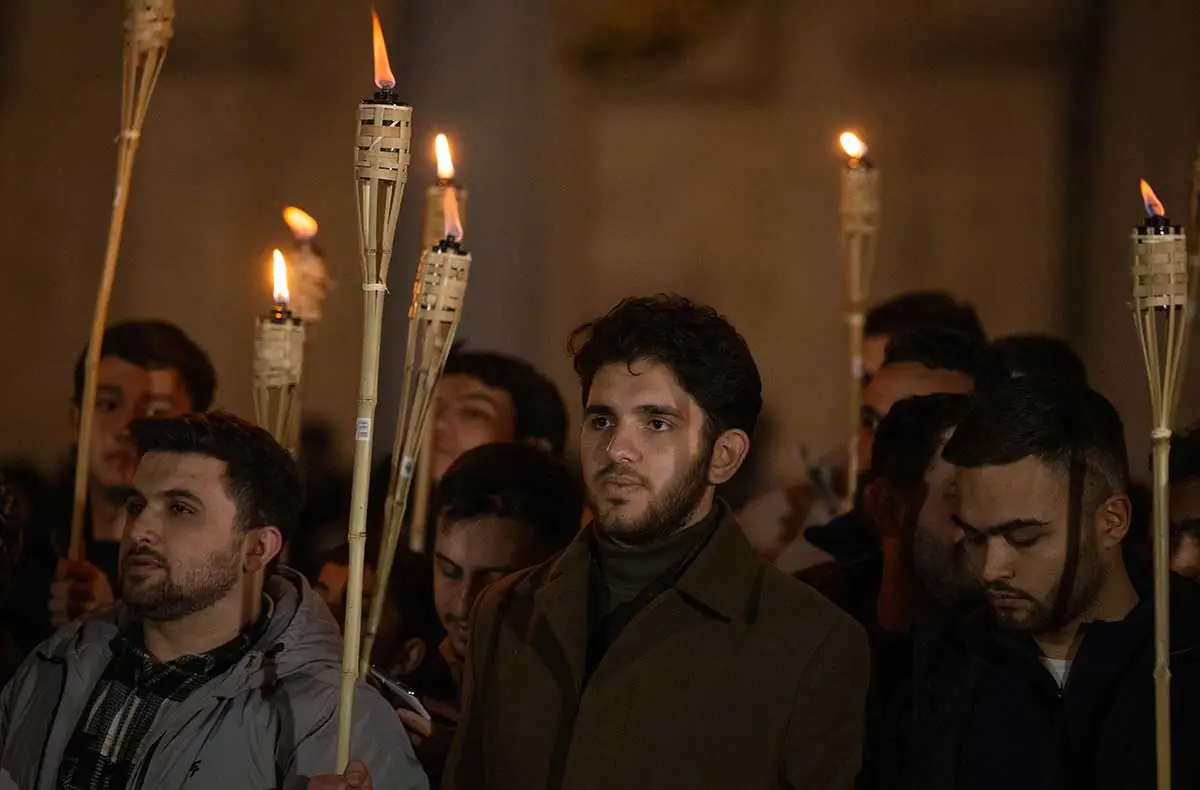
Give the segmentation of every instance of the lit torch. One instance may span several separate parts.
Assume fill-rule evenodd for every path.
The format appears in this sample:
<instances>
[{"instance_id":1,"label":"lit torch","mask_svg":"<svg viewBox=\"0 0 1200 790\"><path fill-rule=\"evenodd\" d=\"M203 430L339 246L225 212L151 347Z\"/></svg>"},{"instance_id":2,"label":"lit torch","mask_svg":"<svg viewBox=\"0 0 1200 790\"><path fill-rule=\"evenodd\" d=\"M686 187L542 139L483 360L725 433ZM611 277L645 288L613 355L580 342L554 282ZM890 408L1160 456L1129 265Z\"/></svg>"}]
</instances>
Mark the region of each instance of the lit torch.
<instances>
[{"instance_id":1,"label":"lit torch","mask_svg":"<svg viewBox=\"0 0 1200 790\"><path fill-rule=\"evenodd\" d=\"M408 170L412 108L401 102L395 89L396 81L389 64L382 29L377 15L372 11L373 52L376 92L358 106L355 145L355 171L364 305L362 351L357 412L351 504L348 525L349 568L346 595L345 631L339 716L336 773L342 774L349 760L353 702L359 664L366 519L378 381L383 306L392 245ZM386 578L378 582L386 587Z\"/></svg>"},{"instance_id":2,"label":"lit torch","mask_svg":"<svg viewBox=\"0 0 1200 790\"><path fill-rule=\"evenodd\" d=\"M439 185L442 221L440 238L423 251L417 270L409 316L409 325L404 377L393 449L388 495L385 506L383 538L375 577L377 581L363 643L360 670L365 673L382 613L387 585L403 525L417 457L426 438L438 383L459 324L471 265L471 256L462 245L463 231L458 203L459 190L447 181ZM424 523L414 516L411 533L424 549ZM427 449L424 455L427 460L431 454Z\"/></svg>"},{"instance_id":3,"label":"lit torch","mask_svg":"<svg viewBox=\"0 0 1200 790\"><path fill-rule=\"evenodd\" d=\"M272 256L274 306L271 315L258 319L256 326L253 383L255 413L258 424L269 432L284 447L295 456L298 447L300 416L300 384L302 372L305 326L290 308L287 264L281 250L275 249Z\"/></svg>"},{"instance_id":4,"label":"lit torch","mask_svg":"<svg viewBox=\"0 0 1200 790\"><path fill-rule=\"evenodd\" d=\"M292 294L291 306L293 313L307 324L311 324L323 318L323 302L331 284L326 271L323 253L314 241L319 227L317 222L310 214L295 206L284 208L283 217L295 240L295 245L290 255Z\"/></svg>"},{"instance_id":5,"label":"lit torch","mask_svg":"<svg viewBox=\"0 0 1200 790\"><path fill-rule=\"evenodd\" d=\"M1155 668L1156 758L1158 787L1163 790L1171 789L1170 684L1170 590L1169 471L1170 442L1177 403L1184 378L1186 338L1190 324L1187 236L1167 219L1162 205L1146 180L1140 183L1147 219L1131 233L1133 313L1148 378L1152 413L1153 471L1153 545L1155 624Z\"/></svg>"},{"instance_id":6,"label":"lit torch","mask_svg":"<svg viewBox=\"0 0 1200 790\"><path fill-rule=\"evenodd\" d=\"M838 139L848 159L841 173L840 218L841 249L846 278L847 296L845 311L848 326L850 371L848 414L849 418L849 447L847 471L847 500L852 503L858 481L859 469L857 438L859 432L863 367L862 355L866 304L874 262L880 210L880 174L867 158L868 147L854 132L844 131Z\"/></svg>"}]
</instances>

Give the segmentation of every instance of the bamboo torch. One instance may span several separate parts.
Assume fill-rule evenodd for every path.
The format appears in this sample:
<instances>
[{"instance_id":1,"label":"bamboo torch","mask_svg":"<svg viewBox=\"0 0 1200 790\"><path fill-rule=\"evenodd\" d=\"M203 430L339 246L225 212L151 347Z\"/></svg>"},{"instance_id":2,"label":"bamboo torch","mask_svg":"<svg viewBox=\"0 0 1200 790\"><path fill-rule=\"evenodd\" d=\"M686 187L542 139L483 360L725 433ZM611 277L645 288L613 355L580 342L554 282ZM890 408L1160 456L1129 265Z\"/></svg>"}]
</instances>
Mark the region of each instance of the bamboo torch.
<instances>
[{"instance_id":1,"label":"bamboo torch","mask_svg":"<svg viewBox=\"0 0 1200 790\"><path fill-rule=\"evenodd\" d=\"M271 314L258 320L255 343L254 374L254 408L257 422L294 456L297 451L300 405L300 383L302 371L305 334L305 326L289 307L288 271L286 262L280 250L276 249L273 253L274 308Z\"/></svg>"},{"instance_id":2,"label":"bamboo torch","mask_svg":"<svg viewBox=\"0 0 1200 790\"><path fill-rule=\"evenodd\" d=\"M355 170L364 302L362 356L356 425L351 507L348 530L349 559L337 755L337 773L342 774L349 760L352 711L360 644L366 519L372 447L373 425L376 406L383 303L395 229L407 176L412 109L398 99L378 16L372 13L376 93L358 106L355 145Z\"/></svg>"},{"instance_id":3,"label":"bamboo torch","mask_svg":"<svg viewBox=\"0 0 1200 790\"><path fill-rule=\"evenodd\" d=\"M860 420L865 306L874 262L880 210L880 174L867 158L867 146L853 131L845 131L840 136L840 144L848 158L841 174L840 209L840 229L841 249L846 278L847 296L845 314L848 326L850 373L848 411L850 432L847 472L847 501L852 502L856 491L859 466L857 443Z\"/></svg>"},{"instance_id":4,"label":"bamboo torch","mask_svg":"<svg viewBox=\"0 0 1200 790\"><path fill-rule=\"evenodd\" d=\"M455 172L451 148L446 134L438 134L435 139L435 156L437 167L438 183L426 188L421 235L421 253L436 246L445 235L444 203L446 190L454 190L460 225L465 226L467 191L454 182ZM409 520L409 547L412 552L422 553L426 550L428 511L433 482L432 475L433 436L436 413L427 422L417 454L417 463L414 484L412 516ZM394 448L393 459L400 448Z\"/></svg>"},{"instance_id":5,"label":"bamboo torch","mask_svg":"<svg viewBox=\"0 0 1200 790\"><path fill-rule=\"evenodd\" d=\"M101 349L115 274L134 160L145 119L173 31L174 0L126 0L121 111L121 129L117 141L117 159L115 191L101 280L97 296L85 364L84 384L80 404L80 423L77 445L71 529L68 555L71 560L84 559L84 522L90 466L90 451Z\"/></svg>"},{"instance_id":6,"label":"bamboo torch","mask_svg":"<svg viewBox=\"0 0 1200 790\"><path fill-rule=\"evenodd\" d=\"M1153 465L1153 543L1155 631L1155 696L1157 788L1171 789L1170 682L1170 647L1169 453L1177 394L1184 377L1184 342L1188 326L1188 259L1185 233L1165 217L1162 205L1144 179L1140 184L1148 218L1131 234L1132 310L1148 377L1152 415Z\"/></svg>"},{"instance_id":7,"label":"bamboo torch","mask_svg":"<svg viewBox=\"0 0 1200 790\"><path fill-rule=\"evenodd\" d=\"M462 228L457 209L457 190L450 188L442 191L445 223L445 237L422 254L413 288L413 300L409 314L409 327L404 379L385 514L384 530L376 575L376 585L364 640L360 671L365 671L380 621L387 586L402 527L413 475L415 459L433 405L437 384L453 341L461 315L471 263L471 255L461 246Z\"/></svg>"}]
</instances>

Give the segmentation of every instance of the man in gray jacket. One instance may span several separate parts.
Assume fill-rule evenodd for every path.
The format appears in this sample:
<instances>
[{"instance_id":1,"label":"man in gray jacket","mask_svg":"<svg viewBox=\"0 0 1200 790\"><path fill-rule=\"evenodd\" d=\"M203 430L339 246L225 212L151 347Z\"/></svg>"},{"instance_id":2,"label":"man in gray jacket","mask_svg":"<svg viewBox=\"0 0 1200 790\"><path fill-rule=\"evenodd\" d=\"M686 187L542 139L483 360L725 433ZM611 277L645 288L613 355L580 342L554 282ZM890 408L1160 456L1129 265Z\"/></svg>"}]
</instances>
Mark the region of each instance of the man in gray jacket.
<instances>
[{"instance_id":1,"label":"man in gray jacket","mask_svg":"<svg viewBox=\"0 0 1200 790\"><path fill-rule=\"evenodd\" d=\"M334 771L342 639L330 612L297 573L273 564L297 519L301 494L294 462L265 431L228 414L217 413L135 423L139 465L125 502L120 564L123 598L119 605L75 621L34 650L0 696L0 788L10 781L23 790L73 790L77 788L186 788L230 790L308 787L309 778ZM380 696L363 684L355 696L353 752L371 767L375 790L419 790L428 785L399 720Z\"/></svg>"}]
</instances>

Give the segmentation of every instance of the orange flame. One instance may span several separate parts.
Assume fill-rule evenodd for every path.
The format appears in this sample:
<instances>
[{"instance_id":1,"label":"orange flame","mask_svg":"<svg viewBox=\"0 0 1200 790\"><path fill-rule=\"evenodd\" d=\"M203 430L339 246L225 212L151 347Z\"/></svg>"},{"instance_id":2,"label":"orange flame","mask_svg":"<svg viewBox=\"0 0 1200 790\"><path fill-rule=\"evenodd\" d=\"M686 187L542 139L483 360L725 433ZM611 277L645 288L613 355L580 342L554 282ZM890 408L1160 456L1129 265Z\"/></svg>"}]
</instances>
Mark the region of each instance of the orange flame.
<instances>
[{"instance_id":1,"label":"orange flame","mask_svg":"<svg viewBox=\"0 0 1200 790\"><path fill-rule=\"evenodd\" d=\"M866 154L868 149L865 143L852 131L845 131L840 134L839 141L841 146L847 155L852 159L862 159Z\"/></svg>"},{"instance_id":2,"label":"orange flame","mask_svg":"<svg viewBox=\"0 0 1200 790\"><path fill-rule=\"evenodd\" d=\"M443 191L444 236L448 238L453 237L460 241L463 237L463 228L460 218L457 197L457 190L452 187L445 187Z\"/></svg>"},{"instance_id":3,"label":"orange flame","mask_svg":"<svg viewBox=\"0 0 1200 790\"><path fill-rule=\"evenodd\" d=\"M1165 213L1163 206L1146 180L1142 179L1140 182L1140 189L1145 209L1148 215L1162 217Z\"/></svg>"},{"instance_id":4,"label":"orange flame","mask_svg":"<svg viewBox=\"0 0 1200 790\"><path fill-rule=\"evenodd\" d=\"M275 303L284 306L288 304L290 297L287 281L287 268L283 253L276 248L273 252L273 298Z\"/></svg>"},{"instance_id":5,"label":"orange flame","mask_svg":"<svg viewBox=\"0 0 1200 790\"><path fill-rule=\"evenodd\" d=\"M394 88L396 83L394 75L390 67L381 25L377 13L372 8L372 27L374 67L374 77L376 86L381 89L387 89Z\"/></svg>"},{"instance_id":6,"label":"orange flame","mask_svg":"<svg viewBox=\"0 0 1200 790\"><path fill-rule=\"evenodd\" d=\"M455 177L455 169L448 140L445 134L439 133L435 139L435 153L437 164L437 171L439 179L447 182Z\"/></svg>"},{"instance_id":7,"label":"orange flame","mask_svg":"<svg viewBox=\"0 0 1200 790\"><path fill-rule=\"evenodd\" d=\"M317 221L309 214L296 206L289 206L283 210L283 219L297 240L308 240L316 235L319 227Z\"/></svg>"}]
</instances>

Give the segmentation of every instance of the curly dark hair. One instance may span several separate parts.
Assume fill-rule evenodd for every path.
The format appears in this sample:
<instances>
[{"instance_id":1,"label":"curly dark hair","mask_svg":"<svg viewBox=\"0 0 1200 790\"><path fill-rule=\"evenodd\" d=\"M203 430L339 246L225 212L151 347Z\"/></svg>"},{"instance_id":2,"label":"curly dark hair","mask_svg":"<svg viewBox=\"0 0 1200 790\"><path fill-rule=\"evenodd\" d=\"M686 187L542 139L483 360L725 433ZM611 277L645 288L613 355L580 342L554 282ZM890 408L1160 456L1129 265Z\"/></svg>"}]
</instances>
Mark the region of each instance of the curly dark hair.
<instances>
[{"instance_id":1,"label":"curly dark hair","mask_svg":"<svg viewBox=\"0 0 1200 790\"><path fill-rule=\"evenodd\" d=\"M667 366L704 411L706 419L705 427L710 441L726 430L739 429L752 436L762 405L760 375L746 341L727 319L711 307L699 305L679 295L659 294L655 296L625 299L602 317L581 325L572 332L569 345L582 386L582 401L586 404L594 377L602 366L614 363L630 365L640 360L649 360Z\"/></svg>"},{"instance_id":2,"label":"curly dark hair","mask_svg":"<svg viewBox=\"0 0 1200 790\"><path fill-rule=\"evenodd\" d=\"M217 384L216 373L212 363L203 350L177 326L168 322L150 320L124 322L108 327L103 336L101 347L102 357L117 357L145 370L177 370L188 393L193 411L206 411L212 404ZM84 384L87 350L86 346L77 359L74 372L73 404L80 405Z\"/></svg>"},{"instance_id":3,"label":"curly dark hair","mask_svg":"<svg viewBox=\"0 0 1200 790\"><path fill-rule=\"evenodd\" d=\"M1128 491L1130 478L1123 423L1118 413L1108 400L1092 389L1059 378L1032 376L1024 376L1005 380L987 390L976 391L967 414L960 421L942 456L952 464L965 467L1011 464L1031 456L1068 472L1072 464L1083 463L1092 493L1103 496Z\"/></svg>"},{"instance_id":4,"label":"curly dark hair","mask_svg":"<svg viewBox=\"0 0 1200 790\"><path fill-rule=\"evenodd\" d=\"M477 379L487 386L505 391L512 399L515 412L515 430L517 440L541 439L547 441L555 452L561 454L565 444L567 417L565 405L555 385L531 365L521 360L492 352L464 351L457 343L448 356L443 375L464 375Z\"/></svg>"},{"instance_id":5,"label":"curly dark hair","mask_svg":"<svg viewBox=\"0 0 1200 790\"><path fill-rule=\"evenodd\" d=\"M228 493L236 504L238 527L244 531L265 526L276 526L286 542L295 532L303 499L302 486L295 462L287 451L275 441L267 431L231 414L218 412L192 414L174 418L137 420L130 426L139 456L152 452L164 452L201 455L226 462L225 482Z\"/></svg>"},{"instance_id":6,"label":"curly dark hair","mask_svg":"<svg viewBox=\"0 0 1200 790\"><path fill-rule=\"evenodd\" d=\"M483 445L466 452L456 460L440 481L436 493L436 511L439 517L439 528L485 516L495 516L517 522L533 530L547 557L566 547L579 531L583 508L583 495L580 485L561 459L542 449L528 444L499 443Z\"/></svg>"},{"instance_id":7,"label":"curly dark hair","mask_svg":"<svg viewBox=\"0 0 1200 790\"><path fill-rule=\"evenodd\" d=\"M996 381L1006 379L1008 374L995 350L978 336L957 330L937 327L923 327L906 330L892 335L886 347L884 365L903 363L919 363L930 369L954 371L968 375L979 386L987 386Z\"/></svg>"}]
</instances>

